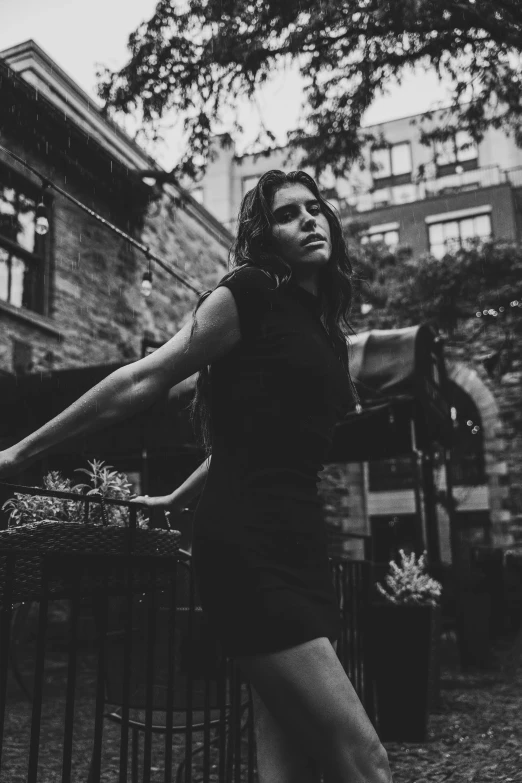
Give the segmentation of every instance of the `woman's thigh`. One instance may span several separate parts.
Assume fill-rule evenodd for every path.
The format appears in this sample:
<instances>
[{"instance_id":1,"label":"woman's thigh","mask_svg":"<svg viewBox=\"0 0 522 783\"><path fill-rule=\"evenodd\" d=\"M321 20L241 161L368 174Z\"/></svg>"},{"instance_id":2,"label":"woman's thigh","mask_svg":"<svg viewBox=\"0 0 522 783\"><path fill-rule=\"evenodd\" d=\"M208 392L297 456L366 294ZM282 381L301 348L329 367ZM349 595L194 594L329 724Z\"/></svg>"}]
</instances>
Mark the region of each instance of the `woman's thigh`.
<instances>
[{"instance_id":1,"label":"woman's thigh","mask_svg":"<svg viewBox=\"0 0 522 783\"><path fill-rule=\"evenodd\" d=\"M336 742L342 742L345 746L363 752L380 744L375 731L329 640L325 638L318 638L295 647L274 653L242 657L238 659L243 673L272 717L282 733L288 737L288 742L306 757L310 756L318 761L328 756Z\"/></svg>"}]
</instances>

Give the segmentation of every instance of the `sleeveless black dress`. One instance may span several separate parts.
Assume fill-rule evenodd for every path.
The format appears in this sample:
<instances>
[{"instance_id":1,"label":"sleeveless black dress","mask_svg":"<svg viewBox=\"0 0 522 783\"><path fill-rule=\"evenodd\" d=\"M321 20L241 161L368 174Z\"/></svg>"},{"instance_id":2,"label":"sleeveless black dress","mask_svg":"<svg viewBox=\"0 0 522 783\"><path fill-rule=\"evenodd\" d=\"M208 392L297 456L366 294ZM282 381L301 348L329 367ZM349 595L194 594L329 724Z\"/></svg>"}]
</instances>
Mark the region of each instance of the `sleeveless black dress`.
<instances>
[{"instance_id":1,"label":"sleeveless black dress","mask_svg":"<svg viewBox=\"0 0 522 783\"><path fill-rule=\"evenodd\" d=\"M339 636L340 617L328 563L326 527L317 485L337 420L354 405L349 380L320 321L318 297L291 282L273 291L275 283L258 268L242 267L231 280L218 283L231 289L238 309L242 340L231 352L211 366L212 458L206 483L195 513L192 551L199 597L213 631L228 655L250 655L277 651L323 636L333 641Z\"/></svg>"}]
</instances>

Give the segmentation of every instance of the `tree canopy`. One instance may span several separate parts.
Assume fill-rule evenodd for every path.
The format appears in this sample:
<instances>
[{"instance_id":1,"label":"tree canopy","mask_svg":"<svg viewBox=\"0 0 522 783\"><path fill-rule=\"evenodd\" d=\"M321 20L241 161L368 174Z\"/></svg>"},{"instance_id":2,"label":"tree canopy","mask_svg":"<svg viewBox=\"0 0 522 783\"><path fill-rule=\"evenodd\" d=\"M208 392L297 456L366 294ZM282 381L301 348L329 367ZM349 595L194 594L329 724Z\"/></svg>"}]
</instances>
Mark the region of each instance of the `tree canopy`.
<instances>
[{"instance_id":1,"label":"tree canopy","mask_svg":"<svg viewBox=\"0 0 522 783\"><path fill-rule=\"evenodd\" d=\"M502 127L513 134L518 145L522 146L521 60L522 38L522 4L517 0L160 0L152 18L140 26L129 38L130 59L120 71L101 70L98 91L107 108L125 112L139 111L146 126L153 128L171 109L183 116L189 142L176 172L194 178L205 166L211 151L211 139L224 107L233 107L241 97L251 96L286 62L297 62L305 81L305 106L299 127L290 133L289 143L304 150L303 166L313 167L317 174L329 166L337 176L344 175L369 139L360 129L364 113L381 91L417 66L431 67L451 84L452 104L436 128L420 129L421 140L452 138L457 129L467 130L478 143L489 126Z\"/></svg>"},{"instance_id":2,"label":"tree canopy","mask_svg":"<svg viewBox=\"0 0 522 783\"><path fill-rule=\"evenodd\" d=\"M414 259L407 248L399 246L395 251L380 243L360 244L358 227L354 226L349 241L354 273L355 291L352 321L356 330L396 328L422 323L430 323L447 334L450 342L472 342L486 327L490 333L504 339L506 333L519 335L522 329L522 291L520 285L522 278L522 248L519 244L498 240L483 242L477 240L446 254L441 260L426 254ZM367 314L362 315L359 310L362 303L372 306ZM474 321L476 326L470 329L470 321Z\"/></svg>"}]
</instances>

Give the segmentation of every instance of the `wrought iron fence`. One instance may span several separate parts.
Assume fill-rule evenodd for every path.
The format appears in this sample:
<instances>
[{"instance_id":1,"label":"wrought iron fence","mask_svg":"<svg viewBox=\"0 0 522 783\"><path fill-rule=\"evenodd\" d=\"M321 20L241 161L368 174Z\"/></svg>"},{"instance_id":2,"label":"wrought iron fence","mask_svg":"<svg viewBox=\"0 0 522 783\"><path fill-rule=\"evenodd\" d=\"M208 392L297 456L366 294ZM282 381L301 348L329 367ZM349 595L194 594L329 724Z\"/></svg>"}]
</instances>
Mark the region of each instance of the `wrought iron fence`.
<instances>
[{"instance_id":1,"label":"wrought iron fence","mask_svg":"<svg viewBox=\"0 0 522 783\"><path fill-rule=\"evenodd\" d=\"M223 655L211 634L198 601L190 554L181 550L175 555L139 554L125 546L120 554L97 552L39 552L39 591L22 602L17 570L35 556L35 551L0 544L2 606L0 612L0 780L32 783L126 781L150 783L192 781L253 781L255 772L253 721L249 688L234 661ZM343 629L337 652L366 709L373 718L373 682L367 653L368 635L366 628L371 581L370 562L331 561L332 574L343 619ZM130 509L129 536L136 536L136 504L120 501L107 501ZM40 495L44 490L16 487L17 491ZM45 491L69 500L69 493ZM88 639L85 630L89 623L93 631ZM102 502L91 495L90 504Z\"/></svg>"}]
</instances>

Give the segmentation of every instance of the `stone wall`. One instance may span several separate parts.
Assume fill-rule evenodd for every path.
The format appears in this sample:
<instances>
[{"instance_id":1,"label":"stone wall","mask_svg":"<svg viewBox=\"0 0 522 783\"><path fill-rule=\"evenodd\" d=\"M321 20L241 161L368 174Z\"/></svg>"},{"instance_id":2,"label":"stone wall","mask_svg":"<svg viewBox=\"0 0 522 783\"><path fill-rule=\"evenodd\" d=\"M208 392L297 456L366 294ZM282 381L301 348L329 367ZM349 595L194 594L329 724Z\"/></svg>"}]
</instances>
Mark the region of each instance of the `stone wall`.
<instances>
[{"instance_id":1,"label":"stone wall","mask_svg":"<svg viewBox=\"0 0 522 783\"><path fill-rule=\"evenodd\" d=\"M142 339L145 333L159 340L168 339L182 326L194 308L197 296L161 269L153 269L154 283L152 295L145 300L140 289L142 274L148 265L142 253L60 195L53 194L50 212L51 230L48 237L51 265L51 294L48 313L42 316L0 304L0 368L3 372L38 371L133 361L141 356ZM67 170L60 163L37 153L3 132L0 143L18 154L76 198L150 246L152 251L172 262L201 284L201 290L211 287L226 272L227 236L207 230L204 219L199 220L174 203L173 195L165 192L159 201L154 200L140 213L122 214L118 204L111 203L110 194L82 179L78 172ZM17 358L28 353L31 357L26 367L17 366ZM30 181L39 186L39 180L30 176ZM17 164L16 169L25 174Z\"/></svg>"}]
</instances>

